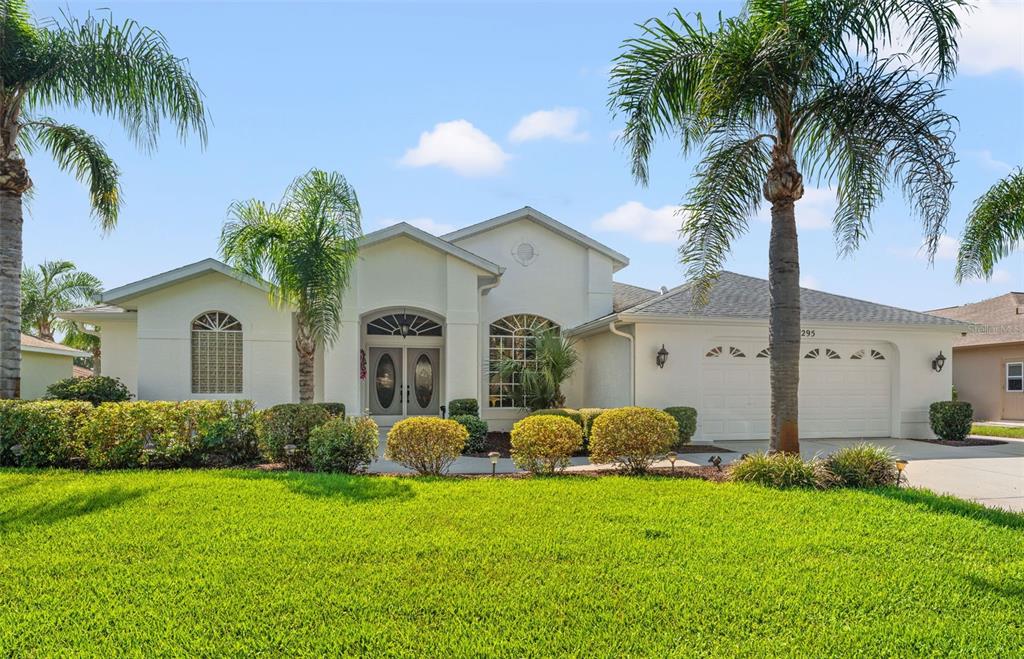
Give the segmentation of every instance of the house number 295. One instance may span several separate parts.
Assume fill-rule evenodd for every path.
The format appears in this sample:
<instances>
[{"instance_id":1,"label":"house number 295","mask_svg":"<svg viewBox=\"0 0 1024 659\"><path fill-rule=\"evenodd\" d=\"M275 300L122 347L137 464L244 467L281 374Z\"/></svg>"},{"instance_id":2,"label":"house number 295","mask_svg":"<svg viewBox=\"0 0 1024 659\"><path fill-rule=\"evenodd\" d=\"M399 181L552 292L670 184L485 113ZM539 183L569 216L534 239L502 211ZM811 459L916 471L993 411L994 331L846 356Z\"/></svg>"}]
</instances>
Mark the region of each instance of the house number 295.
<instances>
[{"instance_id":1,"label":"house number 295","mask_svg":"<svg viewBox=\"0 0 1024 659\"><path fill-rule=\"evenodd\" d=\"M801 332L801 337L814 337L815 335L815 330L813 329L802 329Z\"/></svg>"}]
</instances>

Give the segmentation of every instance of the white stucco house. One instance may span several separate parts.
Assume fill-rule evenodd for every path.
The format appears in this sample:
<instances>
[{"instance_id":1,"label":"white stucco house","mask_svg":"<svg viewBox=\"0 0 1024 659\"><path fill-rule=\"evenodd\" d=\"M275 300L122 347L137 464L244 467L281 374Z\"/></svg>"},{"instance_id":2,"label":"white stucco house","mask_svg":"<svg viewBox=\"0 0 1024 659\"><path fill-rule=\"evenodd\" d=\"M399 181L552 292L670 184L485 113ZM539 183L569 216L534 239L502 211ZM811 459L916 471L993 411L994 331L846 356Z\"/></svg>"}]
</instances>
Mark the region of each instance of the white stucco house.
<instances>
[{"instance_id":1,"label":"white stucco house","mask_svg":"<svg viewBox=\"0 0 1024 659\"><path fill-rule=\"evenodd\" d=\"M706 306L694 309L686 285L662 293L615 282L614 275L630 263L625 255L528 206L439 237L402 223L365 235L351 286L344 298L344 314L339 341L318 351L315 380L318 399L343 402L350 411L368 411L384 425L407 415L436 414L452 398L475 398L493 429L507 427L524 413L511 405L510 388L490 367L500 355L528 359L528 334L539 327L557 325L576 339L582 363L564 389L569 407L689 405L698 408L698 440L767 438L769 427L767 281L723 272ZM250 398L262 406L298 400L293 313L269 304L266 286L211 258L103 292L101 305L65 313L66 318L102 327L103 374L119 377L141 399ZM804 358L801 371L801 437L928 437L927 405L950 397L952 368L934 371L933 360L941 350L947 356L965 326L957 321L810 290L802 290ZM663 345L668 354L661 367L655 358Z\"/></svg>"}]
</instances>

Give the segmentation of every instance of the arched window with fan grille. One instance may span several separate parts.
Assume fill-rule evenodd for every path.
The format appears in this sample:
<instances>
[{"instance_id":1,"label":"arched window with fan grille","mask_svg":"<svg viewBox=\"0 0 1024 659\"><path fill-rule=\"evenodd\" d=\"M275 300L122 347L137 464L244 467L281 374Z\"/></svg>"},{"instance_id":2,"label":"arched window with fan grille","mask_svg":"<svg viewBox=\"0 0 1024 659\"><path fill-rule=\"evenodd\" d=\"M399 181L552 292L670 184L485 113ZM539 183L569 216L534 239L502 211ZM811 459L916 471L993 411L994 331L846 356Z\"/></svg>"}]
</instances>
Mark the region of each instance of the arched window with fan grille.
<instances>
[{"instance_id":1,"label":"arched window with fan grille","mask_svg":"<svg viewBox=\"0 0 1024 659\"><path fill-rule=\"evenodd\" d=\"M243 335L241 323L232 315L219 311L208 311L195 318L191 325L191 389L193 394L226 394L243 393Z\"/></svg>"}]
</instances>

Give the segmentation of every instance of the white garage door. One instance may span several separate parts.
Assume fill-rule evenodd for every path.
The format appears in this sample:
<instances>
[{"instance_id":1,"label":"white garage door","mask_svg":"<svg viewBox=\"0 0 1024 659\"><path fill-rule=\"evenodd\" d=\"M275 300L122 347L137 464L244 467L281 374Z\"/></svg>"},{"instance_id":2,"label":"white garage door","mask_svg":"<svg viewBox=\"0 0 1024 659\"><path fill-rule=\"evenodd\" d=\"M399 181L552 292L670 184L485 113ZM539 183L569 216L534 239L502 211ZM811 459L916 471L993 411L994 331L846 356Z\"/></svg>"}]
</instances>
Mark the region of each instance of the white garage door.
<instances>
[{"instance_id":1,"label":"white garage door","mask_svg":"<svg viewBox=\"0 0 1024 659\"><path fill-rule=\"evenodd\" d=\"M800 365L800 438L889 437L891 430L891 349L884 345L805 344L801 348L804 357ZM770 431L770 391L767 349L723 340L707 347L703 361L702 406L698 416L704 440L768 439Z\"/></svg>"}]
</instances>

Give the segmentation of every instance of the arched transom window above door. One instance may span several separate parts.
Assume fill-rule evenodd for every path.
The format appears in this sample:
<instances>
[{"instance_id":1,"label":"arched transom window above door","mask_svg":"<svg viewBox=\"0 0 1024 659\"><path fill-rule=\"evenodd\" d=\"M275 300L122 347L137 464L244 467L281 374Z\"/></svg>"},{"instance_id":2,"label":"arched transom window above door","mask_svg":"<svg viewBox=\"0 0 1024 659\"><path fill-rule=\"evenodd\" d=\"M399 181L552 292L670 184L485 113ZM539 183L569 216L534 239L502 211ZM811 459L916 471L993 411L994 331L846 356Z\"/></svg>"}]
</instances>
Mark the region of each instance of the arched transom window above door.
<instances>
[{"instance_id":1,"label":"arched transom window above door","mask_svg":"<svg viewBox=\"0 0 1024 659\"><path fill-rule=\"evenodd\" d=\"M380 316L368 322L366 331L368 335L387 336L421 336L438 337L442 336L442 327L440 323L420 315L405 313L393 313Z\"/></svg>"},{"instance_id":2,"label":"arched transom window above door","mask_svg":"<svg viewBox=\"0 0 1024 659\"><path fill-rule=\"evenodd\" d=\"M519 384L515 374L501 374L499 366L503 361L514 361L525 369L537 365L533 340L536 335L545 331L559 329L558 325L540 316L529 314L514 314L497 320L489 326L488 355L488 405L493 408L512 408L516 406L516 395Z\"/></svg>"},{"instance_id":3,"label":"arched transom window above door","mask_svg":"<svg viewBox=\"0 0 1024 659\"><path fill-rule=\"evenodd\" d=\"M220 311L208 311L195 318L191 325L191 384L192 394L220 394L243 393L243 335L241 323L231 315Z\"/></svg>"}]
</instances>

